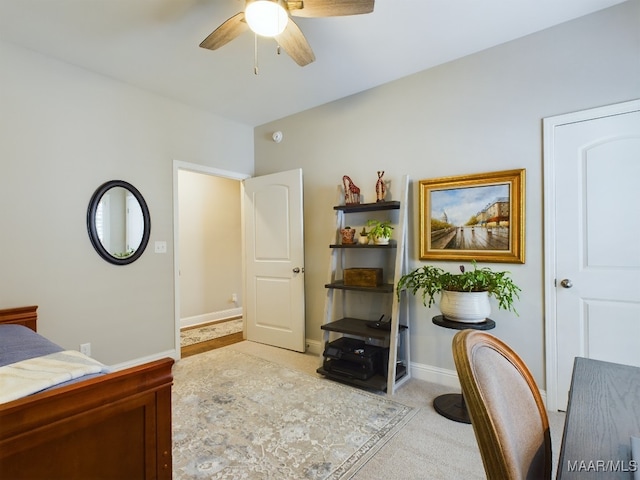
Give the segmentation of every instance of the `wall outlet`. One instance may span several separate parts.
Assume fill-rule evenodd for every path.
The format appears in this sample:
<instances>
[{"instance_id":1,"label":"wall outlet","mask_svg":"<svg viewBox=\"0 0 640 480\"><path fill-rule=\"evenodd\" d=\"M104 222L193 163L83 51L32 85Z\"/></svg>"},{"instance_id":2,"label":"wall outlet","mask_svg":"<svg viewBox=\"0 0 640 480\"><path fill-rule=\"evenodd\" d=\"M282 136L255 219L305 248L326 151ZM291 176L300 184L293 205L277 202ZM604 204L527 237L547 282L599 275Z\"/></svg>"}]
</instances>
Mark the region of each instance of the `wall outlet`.
<instances>
[{"instance_id":1,"label":"wall outlet","mask_svg":"<svg viewBox=\"0 0 640 480\"><path fill-rule=\"evenodd\" d=\"M89 343L85 343L80 345L80 352L85 355L87 356L91 356L91 344Z\"/></svg>"},{"instance_id":2,"label":"wall outlet","mask_svg":"<svg viewBox=\"0 0 640 480\"><path fill-rule=\"evenodd\" d=\"M232 302L237 303L238 299L238 297L236 293L232 293L231 298Z\"/></svg>"}]
</instances>

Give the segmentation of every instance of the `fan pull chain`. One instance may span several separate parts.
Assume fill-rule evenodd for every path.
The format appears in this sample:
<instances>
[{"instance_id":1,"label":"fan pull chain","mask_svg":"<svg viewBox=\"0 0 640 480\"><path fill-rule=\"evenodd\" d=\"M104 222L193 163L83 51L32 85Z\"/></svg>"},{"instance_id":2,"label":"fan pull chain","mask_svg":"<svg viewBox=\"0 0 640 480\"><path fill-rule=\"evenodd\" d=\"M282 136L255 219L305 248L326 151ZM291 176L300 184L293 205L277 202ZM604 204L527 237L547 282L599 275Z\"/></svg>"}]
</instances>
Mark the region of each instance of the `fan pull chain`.
<instances>
[{"instance_id":1,"label":"fan pull chain","mask_svg":"<svg viewBox=\"0 0 640 480\"><path fill-rule=\"evenodd\" d=\"M258 35L254 33L254 75L258 75L259 74L258 63Z\"/></svg>"}]
</instances>

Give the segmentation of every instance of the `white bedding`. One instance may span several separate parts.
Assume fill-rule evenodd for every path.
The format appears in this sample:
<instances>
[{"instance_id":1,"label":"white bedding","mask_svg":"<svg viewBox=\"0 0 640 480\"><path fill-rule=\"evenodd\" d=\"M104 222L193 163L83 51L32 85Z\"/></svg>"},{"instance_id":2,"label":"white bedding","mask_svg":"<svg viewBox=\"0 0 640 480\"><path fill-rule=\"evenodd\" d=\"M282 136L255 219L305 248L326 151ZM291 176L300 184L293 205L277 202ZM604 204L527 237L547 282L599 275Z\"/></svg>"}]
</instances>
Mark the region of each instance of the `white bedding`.
<instances>
[{"instance_id":1,"label":"white bedding","mask_svg":"<svg viewBox=\"0 0 640 480\"><path fill-rule=\"evenodd\" d=\"M40 391L53 386L87 375L108 372L108 367L101 363L79 352L72 350L67 350L21 361L0 367L0 403L8 402Z\"/></svg>"}]
</instances>

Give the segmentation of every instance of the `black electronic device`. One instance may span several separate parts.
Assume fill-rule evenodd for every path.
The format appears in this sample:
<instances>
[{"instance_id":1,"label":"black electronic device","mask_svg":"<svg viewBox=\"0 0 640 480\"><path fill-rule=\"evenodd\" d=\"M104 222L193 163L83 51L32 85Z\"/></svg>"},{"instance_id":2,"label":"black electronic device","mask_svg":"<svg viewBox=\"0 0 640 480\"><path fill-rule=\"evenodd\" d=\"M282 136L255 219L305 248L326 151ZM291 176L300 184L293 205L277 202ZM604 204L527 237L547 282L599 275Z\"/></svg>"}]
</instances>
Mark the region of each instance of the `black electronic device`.
<instances>
[{"instance_id":1,"label":"black electronic device","mask_svg":"<svg viewBox=\"0 0 640 480\"><path fill-rule=\"evenodd\" d=\"M323 365L324 370L331 373L347 377L348 378L354 378L362 380L367 380L377 373L367 365L348 361L325 358Z\"/></svg>"},{"instance_id":2,"label":"black electronic device","mask_svg":"<svg viewBox=\"0 0 640 480\"><path fill-rule=\"evenodd\" d=\"M325 358L323 364L323 368L327 371L337 374L344 375L351 378L355 378L366 380L377 374L386 374L384 367L389 349L367 344L364 341L347 337L342 337L332 342L327 343L323 354Z\"/></svg>"},{"instance_id":3,"label":"black electronic device","mask_svg":"<svg viewBox=\"0 0 640 480\"><path fill-rule=\"evenodd\" d=\"M391 329L391 317L390 317L386 320L384 319L385 315L383 314L378 321L370 321L366 322L366 325L371 328L382 330L390 331Z\"/></svg>"},{"instance_id":4,"label":"black electronic device","mask_svg":"<svg viewBox=\"0 0 640 480\"><path fill-rule=\"evenodd\" d=\"M339 359L345 354L349 354L362 351L366 345L364 340L357 339L346 337L342 337L337 340L327 343L323 355L328 358Z\"/></svg>"}]
</instances>

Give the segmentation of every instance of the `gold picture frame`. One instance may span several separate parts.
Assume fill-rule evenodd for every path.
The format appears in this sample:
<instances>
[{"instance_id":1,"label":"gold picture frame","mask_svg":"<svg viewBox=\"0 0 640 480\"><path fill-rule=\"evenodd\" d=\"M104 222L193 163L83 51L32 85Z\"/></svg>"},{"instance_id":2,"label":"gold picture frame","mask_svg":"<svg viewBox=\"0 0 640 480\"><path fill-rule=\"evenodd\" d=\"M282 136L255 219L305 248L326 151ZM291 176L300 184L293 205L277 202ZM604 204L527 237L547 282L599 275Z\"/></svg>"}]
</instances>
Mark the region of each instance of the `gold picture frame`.
<instances>
[{"instance_id":1,"label":"gold picture frame","mask_svg":"<svg viewBox=\"0 0 640 480\"><path fill-rule=\"evenodd\" d=\"M525 263L525 168L470 175L445 177L419 181L420 203L420 260L443 260L516 263Z\"/></svg>"}]
</instances>

